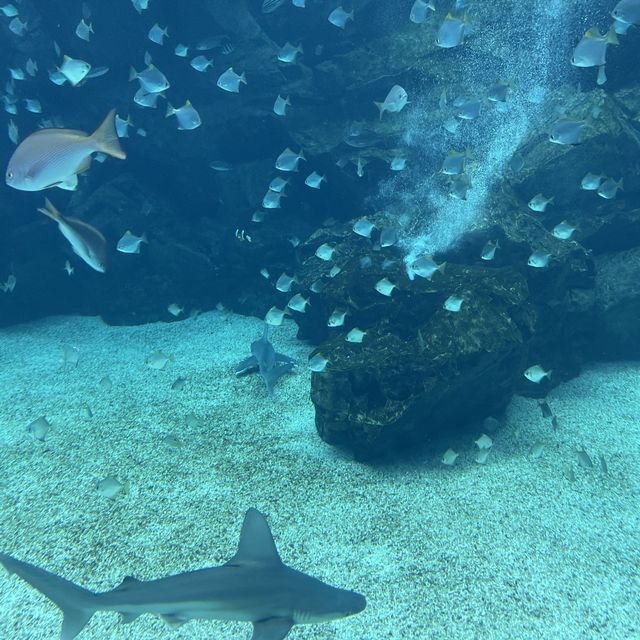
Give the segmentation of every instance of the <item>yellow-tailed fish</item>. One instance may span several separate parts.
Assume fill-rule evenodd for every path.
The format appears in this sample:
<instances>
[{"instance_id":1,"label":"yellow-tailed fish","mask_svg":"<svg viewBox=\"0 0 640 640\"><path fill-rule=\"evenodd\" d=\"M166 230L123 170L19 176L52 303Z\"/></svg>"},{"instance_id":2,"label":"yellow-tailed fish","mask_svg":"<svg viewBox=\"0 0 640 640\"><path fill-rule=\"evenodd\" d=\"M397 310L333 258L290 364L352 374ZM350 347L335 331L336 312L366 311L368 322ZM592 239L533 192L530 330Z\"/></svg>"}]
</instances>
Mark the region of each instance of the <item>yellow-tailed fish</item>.
<instances>
[{"instance_id":1,"label":"yellow-tailed fish","mask_svg":"<svg viewBox=\"0 0 640 640\"><path fill-rule=\"evenodd\" d=\"M65 184L90 167L93 152L101 152L119 159L126 159L126 154L120 146L114 123L115 109L113 109L94 133L90 135L79 130L50 128L36 131L22 141L10 159L6 173L6 184L16 189L26 191L37 191Z\"/></svg>"}]
</instances>

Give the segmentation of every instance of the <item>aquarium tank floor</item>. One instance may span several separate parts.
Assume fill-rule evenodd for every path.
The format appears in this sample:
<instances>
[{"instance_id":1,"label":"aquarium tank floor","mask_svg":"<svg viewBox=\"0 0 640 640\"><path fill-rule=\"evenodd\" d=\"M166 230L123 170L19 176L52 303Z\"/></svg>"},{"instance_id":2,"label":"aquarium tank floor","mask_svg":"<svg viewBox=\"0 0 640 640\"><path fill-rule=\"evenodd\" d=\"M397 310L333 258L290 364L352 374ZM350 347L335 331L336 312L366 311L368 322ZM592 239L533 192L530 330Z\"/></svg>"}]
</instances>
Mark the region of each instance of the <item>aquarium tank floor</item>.
<instances>
[{"instance_id":1,"label":"aquarium tank floor","mask_svg":"<svg viewBox=\"0 0 640 640\"><path fill-rule=\"evenodd\" d=\"M363 613L334 623L293 627L291 640L330 638L340 640L579 638L630 639L640 637L640 548L636 540L640 525L640 363L592 364L577 378L554 389L547 398L560 424L555 432L534 400L515 396L495 433L487 464L477 464L475 442L483 427L440 438L398 462L365 465L321 441L316 433L306 363L310 348L295 338L295 326L288 322L271 334L275 349L296 359L294 373L282 378L269 398L259 376L236 377L233 370L262 332L261 321L216 310L179 322L127 327L108 326L95 317L56 317L3 329L0 395L0 500L0 549L98 592L114 588L127 575L146 580L226 562L235 551L244 512L252 506L266 513L284 563L335 585L364 593L369 604ZM97 613L79 636L80 640L187 640L251 637L249 624L196 620L175 629L148 614L125 626L114 613ZM31 587L3 571L0 575L0 637L16 640L57 640L62 620L58 608ZM52 425L43 442L36 441L26 427L41 415ZM98 490L97 482L111 477L128 488L109 499ZM157 371L144 361L158 349L176 359ZM441 464L442 453L450 447L461 454L452 467ZM77 349L78 363L63 362L64 344ZM585 447L594 467L582 467L575 452Z\"/></svg>"}]
</instances>

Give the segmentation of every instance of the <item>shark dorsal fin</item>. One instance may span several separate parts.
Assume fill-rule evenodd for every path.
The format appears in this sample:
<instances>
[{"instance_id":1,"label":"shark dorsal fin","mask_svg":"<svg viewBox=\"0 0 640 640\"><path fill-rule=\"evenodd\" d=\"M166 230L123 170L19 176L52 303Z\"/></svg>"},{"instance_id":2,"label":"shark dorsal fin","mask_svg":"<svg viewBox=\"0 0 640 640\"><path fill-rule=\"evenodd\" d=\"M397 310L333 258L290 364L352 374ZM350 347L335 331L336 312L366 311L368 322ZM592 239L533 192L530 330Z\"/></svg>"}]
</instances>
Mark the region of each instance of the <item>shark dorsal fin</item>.
<instances>
[{"instance_id":1,"label":"shark dorsal fin","mask_svg":"<svg viewBox=\"0 0 640 640\"><path fill-rule=\"evenodd\" d=\"M236 566L259 565L278 565L282 563L277 550L269 527L264 515L255 509L251 508L246 513L241 532L237 552L227 564Z\"/></svg>"},{"instance_id":2,"label":"shark dorsal fin","mask_svg":"<svg viewBox=\"0 0 640 640\"><path fill-rule=\"evenodd\" d=\"M125 576L121 583L113 590L123 589L136 583L141 582L135 578L131 576Z\"/></svg>"}]
</instances>

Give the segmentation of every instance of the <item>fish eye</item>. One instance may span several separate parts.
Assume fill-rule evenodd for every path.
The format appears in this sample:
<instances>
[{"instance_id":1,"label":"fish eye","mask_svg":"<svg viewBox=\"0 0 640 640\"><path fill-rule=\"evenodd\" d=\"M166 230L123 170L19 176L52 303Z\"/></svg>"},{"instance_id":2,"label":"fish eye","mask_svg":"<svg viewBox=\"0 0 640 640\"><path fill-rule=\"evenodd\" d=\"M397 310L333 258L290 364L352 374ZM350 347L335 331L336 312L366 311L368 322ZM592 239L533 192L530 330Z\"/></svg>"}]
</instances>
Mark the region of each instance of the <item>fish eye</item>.
<instances>
[{"instance_id":1,"label":"fish eye","mask_svg":"<svg viewBox=\"0 0 640 640\"><path fill-rule=\"evenodd\" d=\"M6 175L6 178L10 180L13 179L14 175L12 171L8 171Z\"/></svg>"}]
</instances>

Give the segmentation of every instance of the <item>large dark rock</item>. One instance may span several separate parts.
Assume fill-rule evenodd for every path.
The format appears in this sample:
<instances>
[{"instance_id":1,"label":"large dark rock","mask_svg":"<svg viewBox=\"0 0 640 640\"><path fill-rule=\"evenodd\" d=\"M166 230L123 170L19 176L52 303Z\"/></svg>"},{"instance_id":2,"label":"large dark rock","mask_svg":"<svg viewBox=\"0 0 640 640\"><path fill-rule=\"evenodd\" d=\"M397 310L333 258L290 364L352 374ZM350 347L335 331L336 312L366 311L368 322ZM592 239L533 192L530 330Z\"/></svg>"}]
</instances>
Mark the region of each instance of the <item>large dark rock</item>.
<instances>
[{"instance_id":1,"label":"large dark rock","mask_svg":"<svg viewBox=\"0 0 640 640\"><path fill-rule=\"evenodd\" d=\"M538 396L548 388L547 382L536 386L521 375L528 366L539 363L554 370L554 379L561 380L575 374L581 361L581 350L591 328L589 317L593 304L593 267L586 251L575 243L564 243L548 235L537 222L524 213L519 220L469 236L462 247L440 259L449 259L444 273L435 273L431 281L422 278L408 279L398 252L391 248L376 251L346 225L318 232L302 250L304 263L298 275L304 288L328 270L326 264L313 255L314 248L326 240L336 244L342 272L326 281L325 289L314 297L305 314L294 314L302 336L322 342L318 350L330 361L325 371L312 376L312 399L316 407L316 425L321 436L331 443L346 445L362 457L376 455L391 448L425 440L436 431L461 425L486 415L500 413L516 390ZM547 269L534 269L526 265L531 245L551 248L555 256ZM500 239L501 247L492 263L479 258L484 241ZM335 307L348 310L344 328L327 328L327 319ZM390 298L375 291L375 284L383 276L398 284ZM459 313L444 310L443 302L453 293L465 299ZM355 326L367 332L362 344L347 343L344 335ZM372 263L364 269L360 262L363 257Z\"/></svg>"},{"instance_id":2,"label":"large dark rock","mask_svg":"<svg viewBox=\"0 0 640 640\"><path fill-rule=\"evenodd\" d=\"M590 351L593 357L600 359L620 358L625 359L640 358L640 247L636 247L622 252L602 254L596 257L596 283L597 309L600 321L598 340L594 342Z\"/></svg>"}]
</instances>

